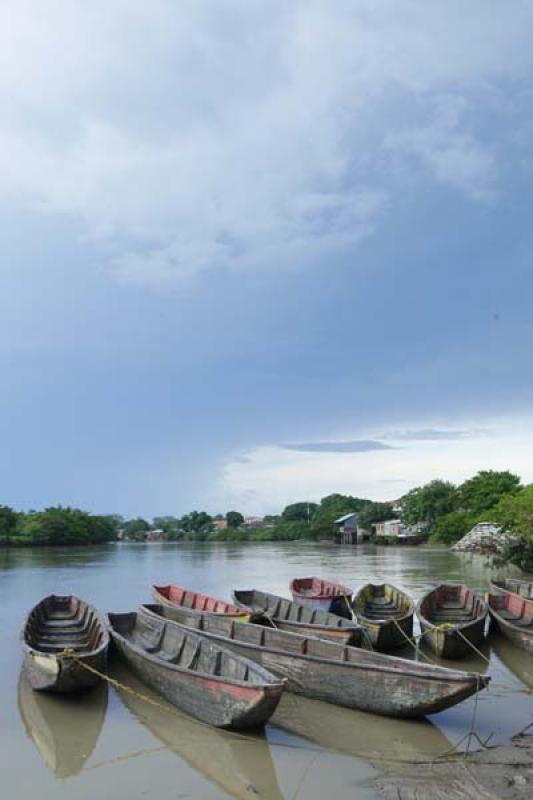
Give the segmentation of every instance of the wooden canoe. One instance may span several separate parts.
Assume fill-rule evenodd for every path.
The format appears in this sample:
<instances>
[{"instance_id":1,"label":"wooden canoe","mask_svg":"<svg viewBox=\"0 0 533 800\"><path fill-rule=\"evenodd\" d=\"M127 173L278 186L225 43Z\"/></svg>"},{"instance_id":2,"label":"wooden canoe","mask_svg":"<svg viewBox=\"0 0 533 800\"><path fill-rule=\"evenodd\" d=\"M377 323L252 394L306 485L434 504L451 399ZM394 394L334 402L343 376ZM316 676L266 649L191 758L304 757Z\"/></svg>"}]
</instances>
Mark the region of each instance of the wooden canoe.
<instances>
[{"instance_id":1,"label":"wooden canoe","mask_svg":"<svg viewBox=\"0 0 533 800\"><path fill-rule=\"evenodd\" d=\"M502 634L517 646L533 654L533 601L512 592L507 591L496 594L491 593L488 598L490 615L493 623Z\"/></svg>"},{"instance_id":2,"label":"wooden canoe","mask_svg":"<svg viewBox=\"0 0 533 800\"><path fill-rule=\"evenodd\" d=\"M364 632L361 626L338 615L312 608L276 595L257 590L236 590L231 594L236 604L251 609L273 623L275 628L305 635L327 639L354 646L362 646L364 642Z\"/></svg>"},{"instance_id":3,"label":"wooden canoe","mask_svg":"<svg viewBox=\"0 0 533 800\"><path fill-rule=\"evenodd\" d=\"M478 648L485 638L485 626L488 610L487 604L469 588L463 585L444 584L437 587L424 596L416 608L423 636L421 641L426 645L439 657L451 659L461 658L475 653L470 644Z\"/></svg>"},{"instance_id":4,"label":"wooden canoe","mask_svg":"<svg viewBox=\"0 0 533 800\"><path fill-rule=\"evenodd\" d=\"M25 670L31 687L35 690L57 692L78 692L94 687L100 679L98 675L85 667L89 667L100 672L105 671L109 639L105 621L96 609L73 595L62 596L50 595L39 602L29 613L22 634Z\"/></svg>"},{"instance_id":5,"label":"wooden canoe","mask_svg":"<svg viewBox=\"0 0 533 800\"><path fill-rule=\"evenodd\" d=\"M288 679L287 689L305 696L348 707L393 717L421 717L450 707L488 685L489 678L473 673L462 672L338 644L334 642L251 624L236 624L233 620L201 615L194 618L194 629L208 640L254 661L278 676ZM185 615L177 608L152 605L142 607L154 619L173 620L176 630L192 630L180 623Z\"/></svg>"},{"instance_id":6,"label":"wooden canoe","mask_svg":"<svg viewBox=\"0 0 533 800\"><path fill-rule=\"evenodd\" d=\"M356 595L352 606L358 622L366 629L373 647L380 651L386 652L405 645L412 638L414 609L414 604L407 594L390 584L366 584Z\"/></svg>"},{"instance_id":7,"label":"wooden canoe","mask_svg":"<svg viewBox=\"0 0 533 800\"><path fill-rule=\"evenodd\" d=\"M290 583L290 590L293 600L304 605L324 611L335 613L347 618L352 618L350 607L353 591L341 584L321 579L315 576L300 578L294 578Z\"/></svg>"},{"instance_id":8,"label":"wooden canoe","mask_svg":"<svg viewBox=\"0 0 533 800\"><path fill-rule=\"evenodd\" d=\"M68 778L77 774L81 771L94 750L103 725L107 707L108 693L107 683L103 681L91 691L81 696L65 695L53 695L32 690L23 669L19 677L18 690L18 709L27 734L34 744L48 768L59 778Z\"/></svg>"},{"instance_id":9,"label":"wooden canoe","mask_svg":"<svg viewBox=\"0 0 533 800\"><path fill-rule=\"evenodd\" d=\"M533 600L533 582L524 581L514 578L508 578L502 581L491 581L491 593L496 594L502 592L508 592L516 594L529 600Z\"/></svg>"},{"instance_id":10,"label":"wooden canoe","mask_svg":"<svg viewBox=\"0 0 533 800\"><path fill-rule=\"evenodd\" d=\"M277 706L285 684L260 666L199 635L193 629L171 624L161 617L157 617L141 608L138 612L108 615L110 631L115 649L133 671L148 685L177 707L195 717L216 727L242 729L259 727L265 724Z\"/></svg>"},{"instance_id":11,"label":"wooden canoe","mask_svg":"<svg viewBox=\"0 0 533 800\"><path fill-rule=\"evenodd\" d=\"M156 604L181 607L194 615L200 613L207 613L237 619L243 622L250 622L253 612L249 609L236 606L223 600L186 589L176 585L157 586L152 585L152 594Z\"/></svg>"}]
</instances>

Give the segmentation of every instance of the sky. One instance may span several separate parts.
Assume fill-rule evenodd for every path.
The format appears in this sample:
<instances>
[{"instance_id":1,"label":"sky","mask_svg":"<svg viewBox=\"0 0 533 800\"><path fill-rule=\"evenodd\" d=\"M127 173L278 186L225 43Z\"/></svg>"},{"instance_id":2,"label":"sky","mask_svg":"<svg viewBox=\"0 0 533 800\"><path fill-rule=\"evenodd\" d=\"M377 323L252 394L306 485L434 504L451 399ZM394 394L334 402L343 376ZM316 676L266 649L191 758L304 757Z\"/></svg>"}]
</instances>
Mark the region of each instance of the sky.
<instances>
[{"instance_id":1,"label":"sky","mask_svg":"<svg viewBox=\"0 0 533 800\"><path fill-rule=\"evenodd\" d=\"M235 508L247 514L275 513L294 500L316 500L335 491L386 501L438 476L458 482L482 469L510 469L533 482L533 274L532 270L533 120L533 3L528 0L428 3L424 0L322 0L197 0L74 4L65 0L5 0L0 11L0 502L25 510L60 503L102 513L151 516L205 509L214 514Z\"/></svg>"}]
</instances>

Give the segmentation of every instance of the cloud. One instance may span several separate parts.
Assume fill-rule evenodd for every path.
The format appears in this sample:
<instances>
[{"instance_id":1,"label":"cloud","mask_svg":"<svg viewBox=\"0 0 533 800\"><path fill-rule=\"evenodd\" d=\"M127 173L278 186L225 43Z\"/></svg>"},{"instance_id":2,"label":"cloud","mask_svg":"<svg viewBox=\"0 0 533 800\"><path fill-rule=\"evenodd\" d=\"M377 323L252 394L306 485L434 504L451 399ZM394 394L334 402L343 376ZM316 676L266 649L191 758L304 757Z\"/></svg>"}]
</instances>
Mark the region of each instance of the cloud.
<instances>
[{"instance_id":1,"label":"cloud","mask_svg":"<svg viewBox=\"0 0 533 800\"><path fill-rule=\"evenodd\" d=\"M391 446L376 440L356 440L354 441L344 441L316 442L292 444L284 444L280 446L284 449L302 452L327 453L362 453L380 450L389 450L393 449Z\"/></svg>"},{"instance_id":2,"label":"cloud","mask_svg":"<svg viewBox=\"0 0 533 800\"><path fill-rule=\"evenodd\" d=\"M0 136L1 202L81 221L86 235L101 242L103 260L118 281L151 286L187 285L210 270L288 269L334 259L367 238L404 193L389 178L391 162L399 161L409 169L421 165L437 183L445 183L476 202L496 195L500 173L486 125L481 132L472 107L503 82L531 73L532 57L528 36L533 16L531 5L517 1L512 13L481 2L436 4L409 2L400 10L389 4L341 1L334 6L306 0L265 5L234 0L221 3L155 0L149 7L143 2L74 4L59 0L50 7L22 0L4 3L0 12L0 95L4 119Z\"/></svg>"},{"instance_id":3,"label":"cloud","mask_svg":"<svg viewBox=\"0 0 533 800\"><path fill-rule=\"evenodd\" d=\"M480 436L489 435L488 432L476 429L464 430L450 430L427 428L416 430L390 431L383 435L383 439L398 441L450 441L476 438Z\"/></svg>"},{"instance_id":4,"label":"cloud","mask_svg":"<svg viewBox=\"0 0 533 800\"><path fill-rule=\"evenodd\" d=\"M425 125L420 125L387 135L384 146L397 154L410 156L420 161L430 172L437 181L460 189L475 200L493 200L496 194L494 187L496 168L495 159L488 149L475 138L464 119L468 107L467 102L463 96L444 95L435 97L433 110L429 117L430 121Z\"/></svg>"},{"instance_id":5,"label":"cloud","mask_svg":"<svg viewBox=\"0 0 533 800\"><path fill-rule=\"evenodd\" d=\"M330 493L337 492L384 501L396 498L416 486L438 477L458 483L484 469L508 469L520 475L525 482L533 481L530 453L533 446L533 421L530 417L482 420L492 436L446 438L425 436L429 429L419 428L420 439L412 438L408 457L404 448L378 449L363 453L290 450L274 446L259 447L249 451L245 465L236 459L230 459L223 468L215 490L217 501L211 504L241 507L247 512L272 513L301 498L317 501ZM498 437L498 448L494 447L494 437Z\"/></svg>"}]
</instances>

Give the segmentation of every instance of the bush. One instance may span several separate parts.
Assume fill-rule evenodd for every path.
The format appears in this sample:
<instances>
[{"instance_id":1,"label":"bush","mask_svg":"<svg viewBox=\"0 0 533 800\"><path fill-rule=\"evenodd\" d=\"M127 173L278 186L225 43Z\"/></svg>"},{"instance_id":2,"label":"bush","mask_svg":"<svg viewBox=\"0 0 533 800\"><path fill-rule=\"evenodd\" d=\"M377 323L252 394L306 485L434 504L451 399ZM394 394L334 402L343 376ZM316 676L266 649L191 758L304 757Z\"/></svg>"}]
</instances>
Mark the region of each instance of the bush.
<instances>
[{"instance_id":1,"label":"bush","mask_svg":"<svg viewBox=\"0 0 533 800\"><path fill-rule=\"evenodd\" d=\"M505 545L500 555L495 561L496 566L503 566L510 563L527 573L533 573L533 539L523 536L518 536Z\"/></svg>"},{"instance_id":2,"label":"bush","mask_svg":"<svg viewBox=\"0 0 533 800\"><path fill-rule=\"evenodd\" d=\"M475 525L476 519L474 515L464 511L453 511L437 519L433 527L430 537L432 541L447 544L453 544L463 537Z\"/></svg>"}]
</instances>

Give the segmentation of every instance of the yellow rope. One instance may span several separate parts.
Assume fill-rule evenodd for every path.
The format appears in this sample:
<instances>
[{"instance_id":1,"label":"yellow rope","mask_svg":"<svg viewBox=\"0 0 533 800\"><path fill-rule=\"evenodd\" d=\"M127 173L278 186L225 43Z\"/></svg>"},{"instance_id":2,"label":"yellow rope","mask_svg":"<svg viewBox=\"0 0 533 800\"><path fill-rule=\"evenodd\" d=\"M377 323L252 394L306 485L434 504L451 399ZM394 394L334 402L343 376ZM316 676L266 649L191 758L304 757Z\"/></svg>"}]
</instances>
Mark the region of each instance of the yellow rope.
<instances>
[{"instance_id":1,"label":"yellow rope","mask_svg":"<svg viewBox=\"0 0 533 800\"><path fill-rule=\"evenodd\" d=\"M373 646L371 638L369 633L364 626L358 623L360 626L368 646L366 649L373 651ZM355 613L348 600L348 596L345 594L343 594L343 598L347 607L349 612L350 612L352 621L358 622L357 617Z\"/></svg>"}]
</instances>

